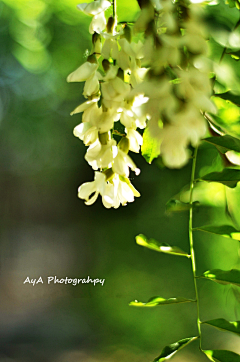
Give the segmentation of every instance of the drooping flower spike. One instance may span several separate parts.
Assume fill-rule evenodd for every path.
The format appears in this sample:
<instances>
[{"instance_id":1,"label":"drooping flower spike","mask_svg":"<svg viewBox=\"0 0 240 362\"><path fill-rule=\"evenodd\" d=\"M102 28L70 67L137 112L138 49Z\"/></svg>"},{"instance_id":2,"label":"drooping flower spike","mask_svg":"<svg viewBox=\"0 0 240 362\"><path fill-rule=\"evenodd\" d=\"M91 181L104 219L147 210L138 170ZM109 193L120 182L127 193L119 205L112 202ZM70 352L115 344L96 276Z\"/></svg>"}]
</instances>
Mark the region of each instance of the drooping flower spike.
<instances>
[{"instance_id":1,"label":"drooping flower spike","mask_svg":"<svg viewBox=\"0 0 240 362\"><path fill-rule=\"evenodd\" d=\"M68 76L68 82L85 82L83 95L87 100L72 111L71 115L82 113L82 122L74 128L74 135L84 142L87 148L85 159L95 172L95 180L80 186L78 195L89 205L96 201L99 193L102 197L103 205L108 208L112 207L116 208L134 200L134 196L140 195L131 184L128 178L131 170L137 175L141 172L131 158L129 152L139 153L144 139L137 129L144 129L147 125L152 137L157 138L163 162L170 168L179 168L186 164L189 158L188 145L196 146L206 132L206 124L202 115L204 111L215 112L215 108L210 99L211 89L208 73L209 69L204 62L206 51L206 43L201 18L200 5L191 3L185 0L177 5L170 0L144 0L140 1L141 13L135 24L131 27L127 24L117 25L114 16L106 19L105 12L112 4L106 0L98 0L78 5L79 10L92 17L89 30L92 35L92 51L85 62ZM120 122L124 129L124 135L114 130L116 122ZM144 32L143 39L134 41L133 32ZM105 177L110 173L111 177Z\"/></svg>"}]
</instances>

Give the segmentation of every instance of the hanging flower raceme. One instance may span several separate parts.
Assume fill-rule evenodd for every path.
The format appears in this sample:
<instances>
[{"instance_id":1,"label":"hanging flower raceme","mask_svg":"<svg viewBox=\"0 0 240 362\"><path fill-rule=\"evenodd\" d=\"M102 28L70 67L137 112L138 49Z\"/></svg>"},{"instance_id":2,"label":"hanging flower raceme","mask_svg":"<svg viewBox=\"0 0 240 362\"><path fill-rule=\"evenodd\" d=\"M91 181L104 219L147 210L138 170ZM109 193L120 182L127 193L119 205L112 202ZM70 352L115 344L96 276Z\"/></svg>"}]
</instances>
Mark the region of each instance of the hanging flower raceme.
<instances>
[{"instance_id":1,"label":"hanging flower raceme","mask_svg":"<svg viewBox=\"0 0 240 362\"><path fill-rule=\"evenodd\" d=\"M144 56L142 60L144 64L148 64L150 68L143 81L132 90L132 96L143 94L148 97L148 102L143 105L144 112L149 119L149 128L153 138L160 139L160 153L166 166L172 168L181 167L187 163L190 153L188 149L189 145L196 146L204 136L207 129L206 122L202 114L206 112L215 113L216 109L210 98L212 89L210 83L209 75L210 69L204 63L207 46L204 36L204 27L201 21L201 7L197 4L192 4L187 1L173 3L171 0L143 0L141 14L134 27L138 29L144 30L146 39L143 48ZM199 64L205 65L199 68Z\"/></svg>"},{"instance_id":2,"label":"hanging flower raceme","mask_svg":"<svg viewBox=\"0 0 240 362\"><path fill-rule=\"evenodd\" d=\"M93 17L89 30L92 35L92 53L88 56L87 61L68 76L67 81L72 82L85 82L83 95L87 100L72 111L71 115L82 113L82 122L74 128L74 135L84 142L88 148L86 152L85 159L95 172L94 181L86 183L79 187L78 197L86 200L87 205L94 203L100 193L105 208L118 207L134 201L134 197L141 196L128 180L130 169L139 175L139 170L128 154L131 151L138 153L142 144L142 137L137 130L138 126L143 129L146 125L146 117L141 108L141 104L147 100L141 101L142 96L128 97L134 86L141 83L147 70L141 67L140 60L143 56L143 45L141 41L135 42L131 41L131 29L126 25L122 26L117 30L115 19L111 16L106 21L105 12L111 4L105 0L98 0L93 2L78 5L79 10ZM114 130L115 125L119 120L125 127L125 135ZM132 118L130 122L127 117Z\"/></svg>"},{"instance_id":3,"label":"hanging flower raceme","mask_svg":"<svg viewBox=\"0 0 240 362\"><path fill-rule=\"evenodd\" d=\"M139 153L144 139L137 129L144 129L147 124L153 138L157 138L163 162L169 167L181 167L186 164L190 156L189 145L196 146L206 132L206 124L202 114L207 111L214 114L215 108L210 99L211 89L208 74L209 70L204 61L206 50L206 44L199 5L190 3L186 0L174 3L170 0L138 0L141 10L139 18L131 28L128 24L118 25L115 17L106 18L105 12L112 4L107 0L98 0L78 5L78 9L93 18L88 31L92 34L92 48L91 53L83 64L68 76L68 82L84 82L83 95L87 100L74 109L71 114L82 113L82 122L74 128L74 135L84 142L87 147L85 159L95 172L94 181L85 183L79 187L78 196L90 206L101 194L103 205L107 208L115 208L134 201L134 197L141 196L129 181L130 170L138 176L140 172L128 152ZM143 32L145 37L139 35L142 39L132 37L132 28L136 34Z\"/></svg>"}]
</instances>

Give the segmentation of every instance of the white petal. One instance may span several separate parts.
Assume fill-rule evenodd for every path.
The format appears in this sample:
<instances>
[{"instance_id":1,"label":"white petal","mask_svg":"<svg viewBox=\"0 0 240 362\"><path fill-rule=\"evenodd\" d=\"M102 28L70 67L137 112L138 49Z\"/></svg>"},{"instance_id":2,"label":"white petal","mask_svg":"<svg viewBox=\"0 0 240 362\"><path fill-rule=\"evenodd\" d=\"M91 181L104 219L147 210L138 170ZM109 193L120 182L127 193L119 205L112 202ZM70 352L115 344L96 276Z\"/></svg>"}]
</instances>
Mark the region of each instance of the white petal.
<instances>
[{"instance_id":1,"label":"white petal","mask_svg":"<svg viewBox=\"0 0 240 362\"><path fill-rule=\"evenodd\" d=\"M140 144L141 146L143 142L143 139L141 135L136 131L132 129L127 129L127 137L129 140L129 150L130 150L134 152L138 153L140 148Z\"/></svg>"},{"instance_id":2,"label":"white petal","mask_svg":"<svg viewBox=\"0 0 240 362\"><path fill-rule=\"evenodd\" d=\"M108 59L110 57L112 46L112 39L106 39L102 48L102 50L101 54L104 59Z\"/></svg>"},{"instance_id":3,"label":"white petal","mask_svg":"<svg viewBox=\"0 0 240 362\"><path fill-rule=\"evenodd\" d=\"M74 136L80 138L82 140L83 140L84 134L91 128L91 124L87 123L82 123L78 125L74 128L73 132Z\"/></svg>"},{"instance_id":4,"label":"white petal","mask_svg":"<svg viewBox=\"0 0 240 362\"><path fill-rule=\"evenodd\" d=\"M119 39L118 42L125 53L132 57L135 57L135 54L133 50L132 49L131 44L126 40L128 39L123 38L121 39Z\"/></svg>"},{"instance_id":5,"label":"white petal","mask_svg":"<svg viewBox=\"0 0 240 362\"><path fill-rule=\"evenodd\" d=\"M96 191L96 185L95 181L91 181L93 182L88 182L81 185L78 189L78 196L79 198L88 200L89 196L94 192Z\"/></svg>"},{"instance_id":6,"label":"white petal","mask_svg":"<svg viewBox=\"0 0 240 362\"><path fill-rule=\"evenodd\" d=\"M105 12L102 12L94 16L90 24L89 29L90 34L93 34L94 32L101 33L106 27L106 19L104 13Z\"/></svg>"},{"instance_id":7,"label":"white petal","mask_svg":"<svg viewBox=\"0 0 240 362\"><path fill-rule=\"evenodd\" d=\"M127 184L127 183L120 181L122 197L128 202L132 202L134 201L134 197L133 193L131 189Z\"/></svg>"},{"instance_id":8,"label":"white petal","mask_svg":"<svg viewBox=\"0 0 240 362\"><path fill-rule=\"evenodd\" d=\"M87 205L91 205L97 200L99 193L100 192L95 192L95 193L89 200L84 203Z\"/></svg>"},{"instance_id":9,"label":"white petal","mask_svg":"<svg viewBox=\"0 0 240 362\"><path fill-rule=\"evenodd\" d=\"M117 59L119 50L118 48L118 44L116 40L113 40L112 53L111 55L113 59Z\"/></svg>"},{"instance_id":10,"label":"white petal","mask_svg":"<svg viewBox=\"0 0 240 362\"><path fill-rule=\"evenodd\" d=\"M103 146L103 151L101 157L99 159L99 166L102 168L109 167L113 161L113 157L112 150L110 147Z\"/></svg>"},{"instance_id":11,"label":"white petal","mask_svg":"<svg viewBox=\"0 0 240 362\"><path fill-rule=\"evenodd\" d=\"M111 208L113 206L114 200L114 185L112 184L107 184L105 190L104 194L102 195L102 199L103 205L107 208Z\"/></svg>"},{"instance_id":12,"label":"white petal","mask_svg":"<svg viewBox=\"0 0 240 362\"><path fill-rule=\"evenodd\" d=\"M117 59L117 63L121 69L125 70L129 70L130 68L130 59L128 54L123 51L123 49L122 49L118 52Z\"/></svg>"},{"instance_id":13,"label":"white petal","mask_svg":"<svg viewBox=\"0 0 240 362\"><path fill-rule=\"evenodd\" d=\"M127 128L136 128L135 118L131 117L124 112L123 112L121 116L121 119L120 120L123 125Z\"/></svg>"},{"instance_id":14,"label":"white petal","mask_svg":"<svg viewBox=\"0 0 240 362\"><path fill-rule=\"evenodd\" d=\"M85 145L88 146L94 143L98 138L98 131L96 127L94 126L92 127L88 130L85 132L83 139Z\"/></svg>"},{"instance_id":15,"label":"white petal","mask_svg":"<svg viewBox=\"0 0 240 362\"><path fill-rule=\"evenodd\" d=\"M112 85L114 88L118 93L123 95L124 96L125 96L130 92L131 88L129 84L127 84L122 80L118 77L117 77L111 81Z\"/></svg>"},{"instance_id":16,"label":"white petal","mask_svg":"<svg viewBox=\"0 0 240 362\"><path fill-rule=\"evenodd\" d=\"M67 80L69 82L78 82L85 81L94 74L98 67L98 64L87 62L86 62L83 64L73 72L72 73L68 75Z\"/></svg>"},{"instance_id":17,"label":"white petal","mask_svg":"<svg viewBox=\"0 0 240 362\"><path fill-rule=\"evenodd\" d=\"M83 103L74 109L71 113L71 115L78 113L80 113L86 110L87 109L99 100L99 97L97 97L91 100L89 100Z\"/></svg>"},{"instance_id":18,"label":"white petal","mask_svg":"<svg viewBox=\"0 0 240 362\"><path fill-rule=\"evenodd\" d=\"M111 5L111 3L109 1L105 0L97 0L90 3L84 3L77 5L77 8L81 11L89 15L96 15L104 11L110 7Z\"/></svg>"},{"instance_id":19,"label":"white petal","mask_svg":"<svg viewBox=\"0 0 240 362\"><path fill-rule=\"evenodd\" d=\"M97 93L99 89L99 82L97 77L95 73L91 76L91 77L87 79L85 83L83 95L86 97L90 96Z\"/></svg>"},{"instance_id":20,"label":"white petal","mask_svg":"<svg viewBox=\"0 0 240 362\"><path fill-rule=\"evenodd\" d=\"M96 102L95 101L92 105L85 110L82 116L82 122L88 122L92 125L95 125L95 121L94 123L93 119L98 118L101 116L101 110Z\"/></svg>"},{"instance_id":21,"label":"white petal","mask_svg":"<svg viewBox=\"0 0 240 362\"><path fill-rule=\"evenodd\" d=\"M128 165L125 159L126 154L124 154L124 152L118 149L118 153L116 157L114 158L114 162L112 167L113 171L114 172L120 175L129 177L129 170Z\"/></svg>"},{"instance_id":22,"label":"white petal","mask_svg":"<svg viewBox=\"0 0 240 362\"><path fill-rule=\"evenodd\" d=\"M105 190L106 184L106 178L105 174L104 174L100 172L95 172L95 182L97 191L99 191L101 195L103 195Z\"/></svg>"}]
</instances>

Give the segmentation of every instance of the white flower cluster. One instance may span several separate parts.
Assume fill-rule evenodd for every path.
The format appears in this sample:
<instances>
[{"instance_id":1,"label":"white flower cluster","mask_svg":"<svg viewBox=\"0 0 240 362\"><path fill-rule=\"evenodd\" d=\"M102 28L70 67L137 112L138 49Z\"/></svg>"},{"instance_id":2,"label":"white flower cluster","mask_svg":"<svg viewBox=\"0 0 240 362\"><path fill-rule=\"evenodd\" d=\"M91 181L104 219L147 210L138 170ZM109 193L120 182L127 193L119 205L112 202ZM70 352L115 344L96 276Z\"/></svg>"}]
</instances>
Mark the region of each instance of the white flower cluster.
<instances>
[{"instance_id":1,"label":"white flower cluster","mask_svg":"<svg viewBox=\"0 0 240 362\"><path fill-rule=\"evenodd\" d=\"M135 96L130 95L132 89L141 82L146 70L141 68L140 60L143 56L142 50L143 45L140 41L136 43L131 41L131 29L126 25L118 31L115 19L110 16L107 22L104 13L112 4L106 0L97 0L92 2L78 5L80 10L93 17L89 29L92 36L93 50L86 62L68 76L67 81L72 82L85 82L83 94L87 101L76 108L71 114L83 112L82 123L75 127L74 135L80 138L88 148L85 156L86 160L95 172L94 181L85 183L79 187L78 196L82 199L86 199L85 203L89 205L95 202L99 194L102 196L102 202L106 208L118 208L120 204L125 205L129 202L133 202L135 197L140 196L139 192L134 188L128 178L130 168L137 175L141 172L128 154L129 151L138 153L142 144L142 137L136 128L145 128L146 115L142 113L141 105L147 100L141 95ZM114 130L114 124L119 121L125 128L124 134ZM118 143L113 136L120 138Z\"/></svg>"},{"instance_id":2,"label":"white flower cluster","mask_svg":"<svg viewBox=\"0 0 240 362\"><path fill-rule=\"evenodd\" d=\"M153 136L160 138L161 142L160 151L165 165L171 168L179 168L186 164L189 158L189 144L195 147L206 132L206 122L203 116L204 111L215 113L215 105L210 101L211 91L211 85L208 75L210 71L205 60L207 46L204 36L204 27L201 20L201 6L197 4L192 4L186 0L174 3L170 0L145 0L142 13L136 24L137 29L140 28L145 31L146 39L143 50L144 56L143 61L150 65L150 69L143 83L136 87L134 94L143 93L150 99L145 106L145 111L150 119L149 127Z\"/></svg>"},{"instance_id":3,"label":"white flower cluster","mask_svg":"<svg viewBox=\"0 0 240 362\"><path fill-rule=\"evenodd\" d=\"M100 194L105 207L109 208L127 204L140 195L129 181L130 168L136 175L140 172L128 154L129 151L139 153L143 140L137 128L144 129L147 121L151 134L161 140L160 152L166 167L181 167L187 163L189 156L188 145L195 147L206 132L206 125L203 115L204 111L215 112L215 107L210 100L211 92L210 81L208 77L209 69L204 59L207 50L201 20L201 5L192 4L187 0L173 2L169 0L138 0L141 10L140 15L133 28L136 33L142 32L143 41L132 41L132 29L126 24L119 26L115 17L110 16L106 21L105 12L112 4L107 0L96 0L78 5L79 10L93 17L88 31L92 34L92 50L85 63L68 76L68 82L85 82L83 93L86 101L75 109L71 114L82 113L82 123L75 127L74 135L82 140L88 147L85 158L95 172L94 181L85 183L79 187L78 196L84 200L87 205L94 203ZM124 127L124 131L120 132L114 129L116 122Z\"/></svg>"}]
</instances>

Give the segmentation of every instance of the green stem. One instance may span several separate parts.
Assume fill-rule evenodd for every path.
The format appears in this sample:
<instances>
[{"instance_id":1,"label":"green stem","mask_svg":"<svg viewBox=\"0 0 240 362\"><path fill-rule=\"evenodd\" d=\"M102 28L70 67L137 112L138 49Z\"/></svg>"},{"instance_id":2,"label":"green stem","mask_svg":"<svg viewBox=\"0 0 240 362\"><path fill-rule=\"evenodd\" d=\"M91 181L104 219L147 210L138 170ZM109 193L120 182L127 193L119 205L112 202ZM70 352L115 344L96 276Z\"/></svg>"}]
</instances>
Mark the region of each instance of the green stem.
<instances>
[{"instance_id":1,"label":"green stem","mask_svg":"<svg viewBox=\"0 0 240 362\"><path fill-rule=\"evenodd\" d=\"M219 61L219 64L222 62L223 58L226 53L228 46L229 45L226 45L223 50L221 57ZM232 31L232 32L236 30L240 24L240 19L239 19Z\"/></svg>"},{"instance_id":2,"label":"green stem","mask_svg":"<svg viewBox=\"0 0 240 362\"><path fill-rule=\"evenodd\" d=\"M201 345L201 324L200 317L199 302L199 298L197 286L196 273L196 267L195 254L193 240L192 224L193 216L193 194L195 174L196 164L197 155L198 147L196 147L194 151L193 158L191 177L190 190L190 203L189 224L189 236L190 250L192 266L192 270L194 279L194 283L196 299L197 309L197 324L200 341L200 342L199 346L201 351Z\"/></svg>"},{"instance_id":3,"label":"green stem","mask_svg":"<svg viewBox=\"0 0 240 362\"><path fill-rule=\"evenodd\" d=\"M113 0L113 17L115 21L115 25L117 25L117 0Z\"/></svg>"}]
</instances>

